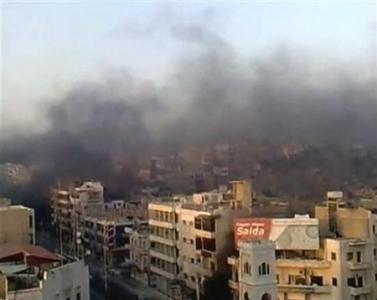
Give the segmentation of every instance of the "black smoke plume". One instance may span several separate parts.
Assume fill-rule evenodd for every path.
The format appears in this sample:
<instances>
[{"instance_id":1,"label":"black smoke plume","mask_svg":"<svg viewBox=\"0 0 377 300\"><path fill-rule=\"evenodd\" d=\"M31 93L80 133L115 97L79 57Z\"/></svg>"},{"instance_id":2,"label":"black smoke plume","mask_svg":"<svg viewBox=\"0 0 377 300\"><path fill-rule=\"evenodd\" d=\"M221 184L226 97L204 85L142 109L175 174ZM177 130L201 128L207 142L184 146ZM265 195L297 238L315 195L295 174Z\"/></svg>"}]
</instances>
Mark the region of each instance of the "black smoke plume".
<instances>
[{"instance_id":1,"label":"black smoke plume","mask_svg":"<svg viewBox=\"0 0 377 300\"><path fill-rule=\"evenodd\" d=\"M293 141L306 145L325 146L331 145L340 146L360 144L372 149L377 146L376 127L377 123L376 66L374 59L364 57L345 62L329 55L325 57L306 54L304 49L298 50L285 45L278 46L275 50L246 58L238 54L232 46L202 23L184 24L176 20L164 24L161 28L173 38L191 49L178 59L164 85L138 79L127 73L110 74L101 81L76 83L66 94L58 95L59 101L52 101L47 110L46 117L48 128L43 134L16 136L1 141L1 162L17 162L38 166L41 182L51 185L59 178L97 179L112 182L122 173L124 186L136 183L130 172L135 165L138 157L152 153L154 149L178 150L190 145L205 145L247 137L254 140ZM130 158L129 170L114 174L114 157L124 155ZM132 29L132 36L150 34L155 28L147 25L145 33ZM123 36L130 35L126 28Z\"/></svg>"}]
</instances>

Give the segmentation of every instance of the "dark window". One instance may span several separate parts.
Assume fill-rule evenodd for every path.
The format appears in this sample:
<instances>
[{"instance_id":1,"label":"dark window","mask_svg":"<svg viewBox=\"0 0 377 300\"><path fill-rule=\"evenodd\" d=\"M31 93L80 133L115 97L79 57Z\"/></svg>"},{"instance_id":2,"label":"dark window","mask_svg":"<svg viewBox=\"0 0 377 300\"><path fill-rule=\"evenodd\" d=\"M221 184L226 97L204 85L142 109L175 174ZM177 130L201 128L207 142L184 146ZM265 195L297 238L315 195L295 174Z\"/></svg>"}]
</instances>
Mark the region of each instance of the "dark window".
<instances>
[{"instance_id":1,"label":"dark window","mask_svg":"<svg viewBox=\"0 0 377 300\"><path fill-rule=\"evenodd\" d=\"M377 281L377 273L375 273L375 281Z\"/></svg>"},{"instance_id":2,"label":"dark window","mask_svg":"<svg viewBox=\"0 0 377 300\"><path fill-rule=\"evenodd\" d=\"M216 244L215 239L209 239L203 238L203 249L206 250L214 252L216 251Z\"/></svg>"},{"instance_id":3,"label":"dark window","mask_svg":"<svg viewBox=\"0 0 377 300\"><path fill-rule=\"evenodd\" d=\"M350 287L356 287L356 281L354 277L351 277L347 279L347 285Z\"/></svg>"},{"instance_id":4,"label":"dark window","mask_svg":"<svg viewBox=\"0 0 377 300\"><path fill-rule=\"evenodd\" d=\"M76 295L76 300L81 300L81 295L82 294L78 293Z\"/></svg>"},{"instance_id":5,"label":"dark window","mask_svg":"<svg viewBox=\"0 0 377 300\"><path fill-rule=\"evenodd\" d=\"M359 250L357 253L357 262L361 262L361 253Z\"/></svg>"},{"instance_id":6,"label":"dark window","mask_svg":"<svg viewBox=\"0 0 377 300\"><path fill-rule=\"evenodd\" d=\"M249 274L249 264L246 262L244 265L244 272L245 274Z\"/></svg>"},{"instance_id":7,"label":"dark window","mask_svg":"<svg viewBox=\"0 0 377 300\"><path fill-rule=\"evenodd\" d=\"M33 217L31 214L29 217L29 227L32 228L33 226Z\"/></svg>"},{"instance_id":8,"label":"dark window","mask_svg":"<svg viewBox=\"0 0 377 300\"><path fill-rule=\"evenodd\" d=\"M353 259L353 252L348 252L347 255L347 261L352 261Z\"/></svg>"},{"instance_id":9,"label":"dark window","mask_svg":"<svg viewBox=\"0 0 377 300\"><path fill-rule=\"evenodd\" d=\"M197 236L196 241L196 250L201 250L202 248L202 242L201 238L198 238Z\"/></svg>"},{"instance_id":10,"label":"dark window","mask_svg":"<svg viewBox=\"0 0 377 300\"><path fill-rule=\"evenodd\" d=\"M315 284L319 286L323 286L323 277L321 276L313 276L315 275L311 276L311 284Z\"/></svg>"},{"instance_id":11,"label":"dark window","mask_svg":"<svg viewBox=\"0 0 377 300\"><path fill-rule=\"evenodd\" d=\"M337 278L332 278L332 284L333 286L337 286Z\"/></svg>"},{"instance_id":12,"label":"dark window","mask_svg":"<svg viewBox=\"0 0 377 300\"><path fill-rule=\"evenodd\" d=\"M359 277L357 277L357 286L359 287L363 287L363 277L361 276Z\"/></svg>"},{"instance_id":13,"label":"dark window","mask_svg":"<svg viewBox=\"0 0 377 300\"><path fill-rule=\"evenodd\" d=\"M331 258L332 260L336 260L336 253L332 252L331 254Z\"/></svg>"}]
</instances>

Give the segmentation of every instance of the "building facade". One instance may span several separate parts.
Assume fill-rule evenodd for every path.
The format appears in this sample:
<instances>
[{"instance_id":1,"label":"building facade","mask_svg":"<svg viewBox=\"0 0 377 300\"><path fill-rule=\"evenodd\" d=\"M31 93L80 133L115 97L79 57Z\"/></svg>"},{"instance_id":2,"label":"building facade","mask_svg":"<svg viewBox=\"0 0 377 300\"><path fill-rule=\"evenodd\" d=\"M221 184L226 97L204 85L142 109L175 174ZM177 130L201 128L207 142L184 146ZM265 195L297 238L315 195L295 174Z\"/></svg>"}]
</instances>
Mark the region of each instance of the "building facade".
<instances>
[{"instance_id":1,"label":"building facade","mask_svg":"<svg viewBox=\"0 0 377 300\"><path fill-rule=\"evenodd\" d=\"M35 223L34 210L20 205L12 205L4 202L2 206L0 206L0 244L10 243L27 244L35 244Z\"/></svg>"},{"instance_id":2,"label":"building facade","mask_svg":"<svg viewBox=\"0 0 377 300\"><path fill-rule=\"evenodd\" d=\"M313 299L328 300L332 299L339 300L359 300L376 299L377 277L376 216L370 211L360 208L343 207L342 193L337 192L329 192L325 206L316 207L314 220L301 217L290 219L272 219L268 235L259 236L259 239L274 241L276 246L275 255L277 290L277 299L284 300L302 300ZM232 271L232 280L229 285L233 290L234 299L244 299L240 288L239 273L240 267L240 257L230 257L228 261ZM252 232L257 232L254 225ZM249 238L258 238L253 235Z\"/></svg>"}]
</instances>

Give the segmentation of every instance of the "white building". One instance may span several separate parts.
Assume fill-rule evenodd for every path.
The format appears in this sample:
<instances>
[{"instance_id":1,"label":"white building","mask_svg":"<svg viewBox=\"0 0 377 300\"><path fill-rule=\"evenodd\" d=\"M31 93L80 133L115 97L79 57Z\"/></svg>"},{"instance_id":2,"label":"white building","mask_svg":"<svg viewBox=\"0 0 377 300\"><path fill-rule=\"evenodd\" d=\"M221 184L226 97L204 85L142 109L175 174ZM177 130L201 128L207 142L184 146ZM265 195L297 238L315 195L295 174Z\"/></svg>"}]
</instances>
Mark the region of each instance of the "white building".
<instances>
[{"instance_id":1,"label":"white building","mask_svg":"<svg viewBox=\"0 0 377 300\"><path fill-rule=\"evenodd\" d=\"M88 268L83 261L69 260L57 256L38 246L20 246L7 244L0 247L0 300L7 300L89 300L89 272Z\"/></svg>"}]
</instances>

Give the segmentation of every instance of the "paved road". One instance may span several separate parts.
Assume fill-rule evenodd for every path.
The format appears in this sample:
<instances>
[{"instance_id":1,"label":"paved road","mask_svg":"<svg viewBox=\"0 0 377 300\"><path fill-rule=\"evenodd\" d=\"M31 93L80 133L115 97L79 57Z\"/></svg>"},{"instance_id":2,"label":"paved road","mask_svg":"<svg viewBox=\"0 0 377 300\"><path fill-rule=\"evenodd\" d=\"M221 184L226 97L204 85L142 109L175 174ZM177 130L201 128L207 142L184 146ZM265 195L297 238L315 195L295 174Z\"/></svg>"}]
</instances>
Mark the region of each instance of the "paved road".
<instances>
[{"instance_id":1,"label":"paved road","mask_svg":"<svg viewBox=\"0 0 377 300\"><path fill-rule=\"evenodd\" d=\"M92 276L91 283L91 287L96 293L101 295L107 300L125 300L123 299L132 300L136 300L140 299L147 300L164 300L168 299L167 297L155 289L141 283L131 278L127 277L116 277L108 276L108 288L107 293L105 293L104 284L104 278L102 269L101 267L90 264L90 271Z\"/></svg>"}]
</instances>

